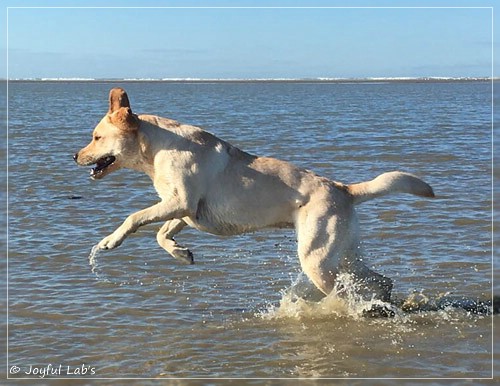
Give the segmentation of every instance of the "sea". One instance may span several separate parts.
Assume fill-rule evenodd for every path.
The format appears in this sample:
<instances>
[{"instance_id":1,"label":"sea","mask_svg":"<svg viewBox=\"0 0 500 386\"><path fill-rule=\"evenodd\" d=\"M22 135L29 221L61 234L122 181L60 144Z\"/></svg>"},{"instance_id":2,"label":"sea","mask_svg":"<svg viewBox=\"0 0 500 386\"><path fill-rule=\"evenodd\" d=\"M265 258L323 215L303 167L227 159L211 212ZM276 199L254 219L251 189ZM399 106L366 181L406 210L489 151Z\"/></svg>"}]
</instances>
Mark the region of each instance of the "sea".
<instances>
[{"instance_id":1,"label":"sea","mask_svg":"<svg viewBox=\"0 0 500 386\"><path fill-rule=\"evenodd\" d=\"M0 111L7 130L2 131L1 158L7 167L2 169L2 243L7 256L3 260L2 307L7 311L4 323L7 379L30 378L33 384L89 384L157 384L160 379L176 385L249 384L288 384L292 380L314 380L314 384L325 384L326 380L356 384L387 385L428 380L427 384L461 384L465 380L489 380L500 373L498 317L454 307L427 308L446 296L488 300L500 292L499 256L492 249L500 240L499 206L500 174L492 159L500 151L492 120L498 121L500 84L482 81L405 81L328 82L108 81L12 81L2 84ZM302 297L297 289L312 287L298 265L295 231L268 229L235 237L218 237L187 228L175 239L192 250L196 264L190 266L175 260L157 245L155 235L161 224L145 225L114 250L92 253L93 246L119 226L128 215L160 200L147 176L130 170L120 170L97 182L89 179L89 168L76 166L72 155L90 141L93 128L107 111L109 89L120 86L127 89L133 112L154 114L201 127L251 154L280 158L336 181L351 183L369 180L386 171L399 170L416 174L434 187L435 200L406 195L389 196L358 205L364 263L394 280L393 298L422 305L414 313L393 305L391 317L371 317L362 311L371 305L359 299L349 278L341 278L346 296Z\"/></svg>"}]
</instances>

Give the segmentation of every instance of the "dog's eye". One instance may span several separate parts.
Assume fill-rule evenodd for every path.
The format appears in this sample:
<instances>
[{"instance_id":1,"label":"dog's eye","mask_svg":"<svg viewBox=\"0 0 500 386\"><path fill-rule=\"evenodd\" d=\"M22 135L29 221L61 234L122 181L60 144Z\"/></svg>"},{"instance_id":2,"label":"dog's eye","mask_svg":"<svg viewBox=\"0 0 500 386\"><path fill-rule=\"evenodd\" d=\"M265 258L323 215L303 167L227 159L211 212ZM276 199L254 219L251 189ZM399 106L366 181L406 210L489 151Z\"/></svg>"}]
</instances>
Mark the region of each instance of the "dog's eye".
<instances>
[{"instance_id":1,"label":"dog's eye","mask_svg":"<svg viewBox=\"0 0 500 386\"><path fill-rule=\"evenodd\" d=\"M94 136L94 141L97 141L101 139L101 136L97 135Z\"/></svg>"}]
</instances>

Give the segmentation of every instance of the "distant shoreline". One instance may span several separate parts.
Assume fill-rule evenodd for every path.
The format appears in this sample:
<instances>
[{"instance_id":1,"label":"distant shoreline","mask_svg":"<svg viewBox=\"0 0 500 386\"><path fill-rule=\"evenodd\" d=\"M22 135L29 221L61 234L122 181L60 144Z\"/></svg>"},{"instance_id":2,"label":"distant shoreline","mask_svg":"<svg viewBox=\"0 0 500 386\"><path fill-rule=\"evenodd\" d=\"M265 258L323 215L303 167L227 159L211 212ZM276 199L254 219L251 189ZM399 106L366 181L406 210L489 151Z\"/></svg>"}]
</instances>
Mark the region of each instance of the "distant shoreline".
<instances>
[{"instance_id":1,"label":"distant shoreline","mask_svg":"<svg viewBox=\"0 0 500 386\"><path fill-rule=\"evenodd\" d=\"M372 78L310 78L296 79L292 78L262 79L213 79L191 78L140 79L128 78L122 79L104 78L106 79L80 78L43 78L21 79L9 79L8 83L33 83L37 82L44 83L107 83L197 83L201 84L206 83L329 83L336 84L391 83L448 83L471 82L488 82L500 80L500 78L480 77L462 77L458 78L448 77L405 77L383 78L374 77ZM0 79L3 83L8 79Z\"/></svg>"}]
</instances>

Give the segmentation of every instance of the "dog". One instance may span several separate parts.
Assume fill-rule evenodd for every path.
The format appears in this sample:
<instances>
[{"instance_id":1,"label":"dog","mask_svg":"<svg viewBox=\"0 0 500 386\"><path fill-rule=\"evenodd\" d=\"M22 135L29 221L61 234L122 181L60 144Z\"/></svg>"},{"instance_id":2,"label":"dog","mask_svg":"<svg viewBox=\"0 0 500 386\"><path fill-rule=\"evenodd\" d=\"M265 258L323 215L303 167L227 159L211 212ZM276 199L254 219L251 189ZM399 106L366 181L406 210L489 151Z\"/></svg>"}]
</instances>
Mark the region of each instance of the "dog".
<instances>
[{"instance_id":1,"label":"dog","mask_svg":"<svg viewBox=\"0 0 500 386\"><path fill-rule=\"evenodd\" d=\"M334 181L277 159L252 155L197 127L154 115L136 115L132 111L127 93L122 88L113 88L109 95L109 110L95 128L91 142L73 156L79 166L96 165L91 169L90 178L98 180L119 169L126 168L146 173L150 177L161 200L156 204L132 214L111 234L98 243L99 249L108 250L120 246L127 236L144 225L156 222L165 222L157 234L157 241L172 257L193 264L193 255L189 249L177 243L174 238L186 225L216 235L236 235L264 228L295 228L298 242L298 255L302 269L317 289L327 296L334 288L337 276L344 272L352 274L360 288L359 292L365 297L389 301L392 288L392 280L373 271L364 264L360 255L359 229L355 206L367 200L393 193L407 193L424 197L434 197L433 188L412 174L396 171L385 173L368 182L346 184Z\"/></svg>"}]
</instances>

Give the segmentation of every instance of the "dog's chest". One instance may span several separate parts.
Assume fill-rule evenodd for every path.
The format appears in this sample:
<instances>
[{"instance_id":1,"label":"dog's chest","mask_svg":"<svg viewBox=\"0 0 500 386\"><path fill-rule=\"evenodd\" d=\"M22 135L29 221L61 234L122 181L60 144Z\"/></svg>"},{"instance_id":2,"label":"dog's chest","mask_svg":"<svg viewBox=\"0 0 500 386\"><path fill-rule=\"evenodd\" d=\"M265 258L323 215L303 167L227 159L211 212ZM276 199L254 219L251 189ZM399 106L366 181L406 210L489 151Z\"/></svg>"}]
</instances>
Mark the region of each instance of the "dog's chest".
<instances>
[{"instance_id":1,"label":"dog's chest","mask_svg":"<svg viewBox=\"0 0 500 386\"><path fill-rule=\"evenodd\" d=\"M200 199L198 203L195 215L190 217L188 223L191 226L202 231L218 235L234 235L239 234L253 230L254 227L248 223L243 224L238 221L238 217L236 213L226 206L213 203L209 204L205 199Z\"/></svg>"}]
</instances>

